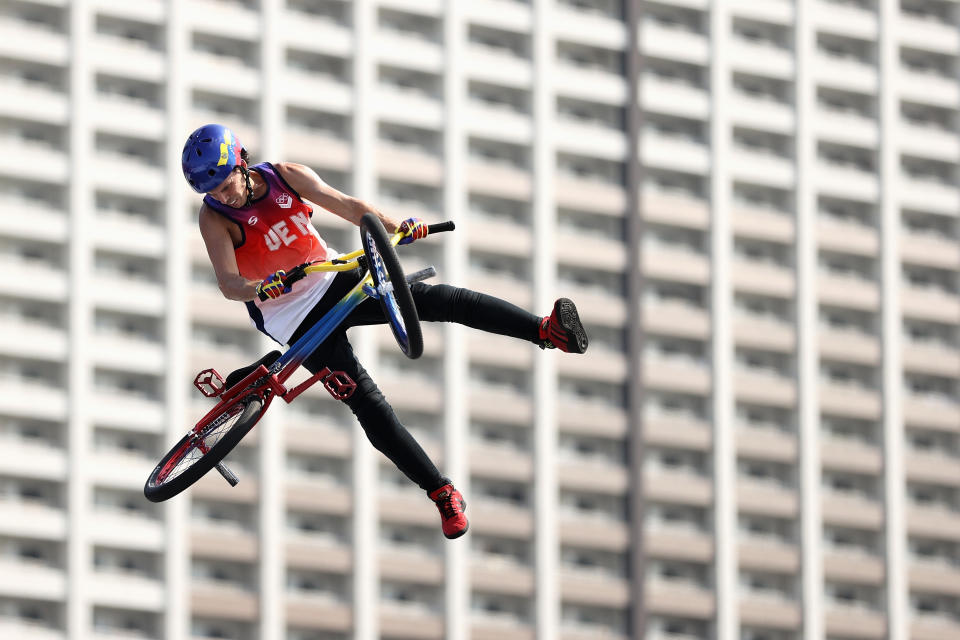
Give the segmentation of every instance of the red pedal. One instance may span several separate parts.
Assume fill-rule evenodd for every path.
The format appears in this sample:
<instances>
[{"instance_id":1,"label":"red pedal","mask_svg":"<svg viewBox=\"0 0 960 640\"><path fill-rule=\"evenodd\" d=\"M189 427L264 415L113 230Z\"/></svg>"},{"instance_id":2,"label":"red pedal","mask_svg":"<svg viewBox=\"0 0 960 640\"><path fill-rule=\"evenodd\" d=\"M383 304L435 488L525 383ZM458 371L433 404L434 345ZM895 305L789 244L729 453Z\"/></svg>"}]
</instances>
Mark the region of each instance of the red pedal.
<instances>
[{"instance_id":1,"label":"red pedal","mask_svg":"<svg viewBox=\"0 0 960 640\"><path fill-rule=\"evenodd\" d=\"M194 381L195 386L204 396L212 398L220 396L225 389L225 381L215 369L207 369L200 372L196 377Z\"/></svg>"}]
</instances>

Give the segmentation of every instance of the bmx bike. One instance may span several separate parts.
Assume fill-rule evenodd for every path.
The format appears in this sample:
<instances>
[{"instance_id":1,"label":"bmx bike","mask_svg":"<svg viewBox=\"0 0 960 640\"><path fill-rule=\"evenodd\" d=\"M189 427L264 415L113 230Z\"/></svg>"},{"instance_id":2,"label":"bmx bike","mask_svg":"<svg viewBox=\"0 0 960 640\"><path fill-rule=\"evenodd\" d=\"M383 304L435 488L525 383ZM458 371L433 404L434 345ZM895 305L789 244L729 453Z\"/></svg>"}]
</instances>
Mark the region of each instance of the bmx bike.
<instances>
[{"instance_id":1,"label":"bmx bike","mask_svg":"<svg viewBox=\"0 0 960 640\"><path fill-rule=\"evenodd\" d=\"M345 271L365 269L366 273L357 284L306 333L284 353L273 351L254 364L234 372L226 380L213 368L200 371L193 383L204 396L218 399L218 403L203 416L190 431L166 453L150 474L144 486L144 496L152 502L160 502L174 497L192 485L214 468L234 487L240 480L224 463L223 459L258 422L276 396L291 402L313 384L321 382L330 394L341 400L351 396L355 385L346 374L324 368L293 388L284 385L309 355L328 337L360 303L369 298L378 299L395 338L403 353L414 360L423 352L421 327L409 285L436 275L433 266L405 276L394 248L407 235L398 231L390 237L375 214L367 213L361 218L360 229L362 248L328 261L302 264L286 272L290 284L314 272ZM454 230L454 222L443 222L427 226L429 233Z\"/></svg>"}]
</instances>

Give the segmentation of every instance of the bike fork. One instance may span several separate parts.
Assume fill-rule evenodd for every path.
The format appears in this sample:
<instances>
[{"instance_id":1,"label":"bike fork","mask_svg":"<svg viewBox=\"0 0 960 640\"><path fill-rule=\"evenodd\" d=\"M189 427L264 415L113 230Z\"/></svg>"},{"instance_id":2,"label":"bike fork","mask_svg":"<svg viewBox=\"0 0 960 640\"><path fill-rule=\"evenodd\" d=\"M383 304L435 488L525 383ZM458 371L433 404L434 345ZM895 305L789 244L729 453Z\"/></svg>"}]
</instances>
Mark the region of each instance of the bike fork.
<instances>
[{"instance_id":1,"label":"bike fork","mask_svg":"<svg viewBox=\"0 0 960 640\"><path fill-rule=\"evenodd\" d=\"M231 487L235 487L238 484L239 480L238 476L231 471L231 470L221 461L216 464L215 468L225 480L229 483ZM205 455L209 452L209 448L202 439L198 444L198 449Z\"/></svg>"}]
</instances>

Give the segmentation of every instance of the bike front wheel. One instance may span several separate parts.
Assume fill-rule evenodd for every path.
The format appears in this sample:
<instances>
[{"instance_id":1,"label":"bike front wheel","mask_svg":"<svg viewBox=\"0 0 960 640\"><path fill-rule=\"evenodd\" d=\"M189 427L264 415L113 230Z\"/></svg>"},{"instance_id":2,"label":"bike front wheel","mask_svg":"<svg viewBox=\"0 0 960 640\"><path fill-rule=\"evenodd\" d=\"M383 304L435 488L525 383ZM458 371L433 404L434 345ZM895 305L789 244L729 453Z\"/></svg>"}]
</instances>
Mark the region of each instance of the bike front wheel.
<instances>
[{"instance_id":1,"label":"bike front wheel","mask_svg":"<svg viewBox=\"0 0 960 640\"><path fill-rule=\"evenodd\" d=\"M423 343L421 327L415 304L397 255L387 233L379 219L373 213L365 213L361 221L360 229L363 248L379 299L381 306L397 342L404 354L413 359L419 358L423 351Z\"/></svg>"},{"instance_id":2,"label":"bike front wheel","mask_svg":"<svg viewBox=\"0 0 960 640\"><path fill-rule=\"evenodd\" d=\"M191 430L163 457L151 473L144 487L144 495L149 501L158 502L168 500L191 486L217 465L239 442L259 420L265 409L263 400L254 393L228 403L209 424L199 431Z\"/></svg>"}]
</instances>

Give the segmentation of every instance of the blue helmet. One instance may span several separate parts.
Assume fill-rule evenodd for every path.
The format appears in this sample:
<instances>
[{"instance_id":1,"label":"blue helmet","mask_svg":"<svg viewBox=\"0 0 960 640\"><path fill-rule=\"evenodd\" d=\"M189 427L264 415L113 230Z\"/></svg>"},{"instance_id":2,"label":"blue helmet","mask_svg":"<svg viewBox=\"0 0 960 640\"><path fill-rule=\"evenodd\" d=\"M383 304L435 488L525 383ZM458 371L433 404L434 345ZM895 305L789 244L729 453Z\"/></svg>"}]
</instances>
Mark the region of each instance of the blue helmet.
<instances>
[{"instance_id":1,"label":"blue helmet","mask_svg":"<svg viewBox=\"0 0 960 640\"><path fill-rule=\"evenodd\" d=\"M188 138L184 146L182 156L182 169L185 177L192 189L198 193L207 193L215 188L228 177L234 168L240 164L243 147L236 135L227 127L217 124L209 124L196 129Z\"/></svg>"}]
</instances>

